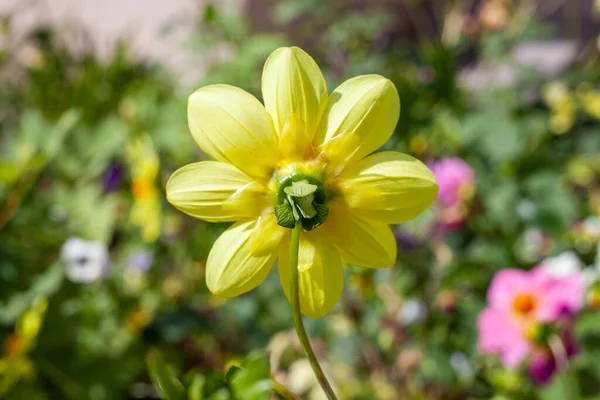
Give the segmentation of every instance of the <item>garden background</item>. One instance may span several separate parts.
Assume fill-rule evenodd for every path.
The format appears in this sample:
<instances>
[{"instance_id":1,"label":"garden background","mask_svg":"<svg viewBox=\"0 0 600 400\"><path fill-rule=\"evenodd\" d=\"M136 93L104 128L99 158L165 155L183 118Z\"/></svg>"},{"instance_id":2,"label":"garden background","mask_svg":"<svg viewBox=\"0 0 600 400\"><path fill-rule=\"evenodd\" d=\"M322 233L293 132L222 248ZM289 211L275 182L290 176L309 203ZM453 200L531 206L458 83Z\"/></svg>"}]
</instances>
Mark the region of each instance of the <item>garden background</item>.
<instances>
[{"instance_id":1,"label":"garden background","mask_svg":"<svg viewBox=\"0 0 600 400\"><path fill-rule=\"evenodd\" d=\"M344 294L332 312L320 320L305 319L317 351L341 399L600 399L600 284L594 279L600 272L600 1L573 0L356 0L184 1L172 14L162 1L82 2L70 18L46 18L59 3L50 1L4 1L0 18L0 343L0 398L14 400L76 399L105 400L161 398L147 369L182 380L188 399L270 399L270 376L308 400L324 398L293 332L291 315L275 269L263 285L239 298L224 300L209 294L203 277L208 250L227 224L210 224L184 215L165 202L165 182L178 167L207 158L194 143L187 127L186 101L195 88L214 82L239 86L260 98L261 69L266 58L276 47L298 45L310 53L324 71L330 91L347 78L373 72L391 78L401 97L401 113L396 132L383 149L405 152L431 164L441 159L463 159L468 172L447 171L447 179L460 179L459 201L449 206L439 202L417 219L393 228L400 248L395 268L382 270L346 267ZM585 304L573 323L577 353L548 385L534 384L526 368L506 370L497 357L480 352L476 320L486 304L486 292L495 273L506 268L530 269L541 263L559 274L586 275ZM119 35L104 37L95 19L123 22ZM137 35L126 10L139 20L152 19L153 34ZM172 378L175 393L182 387Z\"/></svg>"}]
</instances>

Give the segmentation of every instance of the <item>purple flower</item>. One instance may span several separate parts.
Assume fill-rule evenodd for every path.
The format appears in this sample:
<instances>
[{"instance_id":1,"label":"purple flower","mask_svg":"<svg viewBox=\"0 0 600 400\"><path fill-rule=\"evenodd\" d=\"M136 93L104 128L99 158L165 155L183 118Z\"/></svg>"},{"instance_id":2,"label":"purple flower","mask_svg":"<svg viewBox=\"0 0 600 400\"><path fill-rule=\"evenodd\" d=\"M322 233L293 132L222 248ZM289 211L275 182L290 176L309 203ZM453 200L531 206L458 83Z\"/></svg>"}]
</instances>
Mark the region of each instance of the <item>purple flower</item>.
<instances>
[{"instance_id":1,"label":"purple flower","mask_svg":"<svg viewBox=\"0 0 600 400\"><path fill-rule=\"evenodd\" d=\"M408 253L414 251L418 247L419 243L415 236L406 231L395 231L394 233L397 243L404 252Z\"/></svg>"},{"instance_id":2,"label":"purple flower","mask_svg":"<svg viewBox=\"0 0 600 400\"><path fill-rule=\"evenodd\" d=\"M105 192L110 192L115 191L121 188L123 181L123 176L124 174L123 167L120 163L112 162L109 166L104 173L103 180L103 184Z\"/></svg>"},{"instance_id":3,"label":"purple flower","mask_svg":"<svg viewBox=\"0 0 600 400\"><path fill-rule=\"evenodd\" d=\"M538 385L544 385L549 384L556 373L566 366L568 360L576 355L577 349L571 330L567 329L561 337L556 339L551 345L546 348L538 348L532 355L528 367L529 374L534 383Z\"/></svg>"},{"instance_id":4,"label":"purple flower","mask_svg":"<svg viewBox=\"0 0 600 400\"><path fill-rule=\"evenodd\" d=\"M146 272L151 268L154 262L154 256L152 252L147 250L136 250L129 254L127 261L127 268L129 271Z\"/></svg>"}]
</instances>

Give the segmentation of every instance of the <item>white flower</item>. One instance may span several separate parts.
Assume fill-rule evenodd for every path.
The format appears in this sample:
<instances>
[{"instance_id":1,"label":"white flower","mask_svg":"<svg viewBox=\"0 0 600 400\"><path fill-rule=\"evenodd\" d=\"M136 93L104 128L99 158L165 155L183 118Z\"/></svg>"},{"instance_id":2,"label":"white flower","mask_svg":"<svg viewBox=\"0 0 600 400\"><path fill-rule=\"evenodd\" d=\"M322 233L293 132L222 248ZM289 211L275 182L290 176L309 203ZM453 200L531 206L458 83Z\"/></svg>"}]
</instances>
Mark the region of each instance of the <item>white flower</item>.
<instances>
[{"instance_id":1,"label":"white flower","mask_svg":"<svg viewBox=\"0 0 600 400\"><path fill-rule=\"evenodd\" d=\"M545 258L541 263L546 271L547 271L552 275L558 278L562 278L568 276L581 273L581 270L583 266L582 262L574 251L566 251L556 256Z\"/></svg>"},{"instance_id":2,"label":"white flower","mask_svg":"<svg viewBox=\"0 0 600 400\"><path fill-rule=\"evenodd\" d=\"M71 281L79 283L86 283L95 281L103 277L107 270L109 262L109 255L107 247L103 243L96 241L89 241L76 237L68 239L63 245L61 249L61 257L65 265L65 271L66 275Z\"/></svg>"},{"instance_id":3,"label":"white flower","mask_svg":"<svg viewBox=\"0 0 600 400\"><path fill-rule=\"evenodd\" d=\"M558 278L562 278L568 276L577 274L581 276L583 280L588 287L593 283L600 278L600 256L597 256L595 263L596 264L585 267L583 263L574 251L566 251L556 256L547 258L542 261L541 264L550 274Z\"/></svg>"},{"instance_id":4,"label":"white flower","mask_svg":"<svg viewBox=\"0 0 600 400\"><path fill-rule=\"evenodd\" d=\"M425 304L419 299L409 298L403 302L401 307L398 313L397 318L398 322L403 326L407 326L420 321L424 320L427 314L427 309Z\"/></svg>"}]
</instances>

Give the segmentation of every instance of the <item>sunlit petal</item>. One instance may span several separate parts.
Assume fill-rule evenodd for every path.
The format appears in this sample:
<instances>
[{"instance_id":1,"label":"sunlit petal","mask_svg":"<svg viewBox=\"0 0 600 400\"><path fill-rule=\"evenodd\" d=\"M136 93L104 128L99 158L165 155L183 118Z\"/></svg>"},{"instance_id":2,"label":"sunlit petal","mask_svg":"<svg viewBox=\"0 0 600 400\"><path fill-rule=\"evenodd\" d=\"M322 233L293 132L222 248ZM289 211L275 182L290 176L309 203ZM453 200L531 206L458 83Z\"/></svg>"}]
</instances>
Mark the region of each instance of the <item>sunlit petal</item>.
<instances>
[{"instance_id":1,"label":"sunlit petal","mask_svg":"<svg viewBox=\"0 0 600 400\"><path fill-rule=\"evenodd\" d=\"M325 237L336 246L344 262L358 266L372 268L387 268L394 265L397 254L397 246L395 238L390 227L386 224L353 215L342 207L332 207L328 219L323 225Z\"/></svg>"},{"instance_id":2,"label":"sunlit petal","mask_svg":"<svg viewBox=\"0 0 600 400\"><path fill-rule=\"evenodd\" d=\"M393 132L399 117L400 109L400 101L396 88L390 80L378 75L365 75L349 79L333 91L329 98L328 106L322 119L314 141L321 144L325 155L333 154L328 143L334 139L340 141L336 146L335 155L345 155L344 163L351 163L360 159L376 150L388 140ZM339 136L344 135L343 141Z\"/></svg>"},{"instance_id":3,"label":"sunlit petal","mask_svg":"<svg viewBox=\"0 0 600 400\"><path fill-rule=\"evenodd\" d=\"M301 49L296 47L284 47L276 50L270 55L264 66L262 80L262 91L266 109L271 114L276 131L281 135L287 123L292 119L298 130L312 139L328 97L327 88L324 77L315 61L305 52Z\"/></svg>"},{"instance_id":4,"label":"sunlit petal","mask_svg":"<svg viewBox=\"0 0 600 400\"><path fill-rule=\"evenodd\" d=\"M253 182L251 178L233 166L228 164L214 161L205 161L187 165L174 172L168 182L166 188L167 199L174 207L194 217L211 222L235 221L244 217L258 217L268 202L265 188Z\"/></svg>"},{"instance_id":5,"label":"sunlit petal","mask_svg":"<svg viewBox=\"0 0 600 400\"><path fill-rule=\"evenodd\" d=\"M274 131L270 116L262 105L254 96L236 87L225 85L210 85L197 90L189 97L188 106L188 121L190 130L197 144L209 155L217 160L230 163L251 176L258 177L266 177L276 163L277 137Z\"/></svg>"},{"instance_id":6,"label":"sunlit petal","mask_svg":"<svg viewBox=\"0 0 600 400\"><path fill-rule=\"evenodd\" d=\"M334 246L327 242L323 236L316 231L302 232L300 246L298 267L299 271L299 291L302 313L313 318L318 318L330 311L340 298L343 287L343 265L340 257ZM289 240L286 245L282 246L279 262L279 273L282 285L289 299L290 292Z\"/></svg>"},{"instance_id":7,"label":"sunlit petal","mask_svg":"<svg viewBox=\"0 0 600 400\"><path fill-rule=\"evenodd\" d=\"M269 213L261 216L258 220L256 227L251 240L250 252L254 255L262 255L276 251L281 244L284 237L289 236L290 230L282 227L277 224L275 217L273 213Z\"/></svg>"},{"instance_id":8,"label":"sunlit petal","mask_svg":"<svg viewBox=\"0 0 600 400\"><path fill-rule=\"evenodd\" d=\"M403 222L414 218L428 208L436 198L438 188L435 178L432 173L422 162L408 155L396 152L382 152L367 157L344 171L340 176L339 186L341 197L338 201L342 202L357 214L390 224Z\"/></svg>"},{"instance_id":9,"label":"sunlit petal","mask_svg":"<svg viewBox=\"0 0 600 400\"><path fill-rule=\"evenodd\" d=\"M259 285L267 276L277 256L275 252L259 256L255 256L250 253L250 247L251 237L257 224L256 220L238 222L224 232L217 240L209 253L206 269L206 282L209 289L212 293L220 297L233 297L249 291Z\"/></svg>"}]
</instances>

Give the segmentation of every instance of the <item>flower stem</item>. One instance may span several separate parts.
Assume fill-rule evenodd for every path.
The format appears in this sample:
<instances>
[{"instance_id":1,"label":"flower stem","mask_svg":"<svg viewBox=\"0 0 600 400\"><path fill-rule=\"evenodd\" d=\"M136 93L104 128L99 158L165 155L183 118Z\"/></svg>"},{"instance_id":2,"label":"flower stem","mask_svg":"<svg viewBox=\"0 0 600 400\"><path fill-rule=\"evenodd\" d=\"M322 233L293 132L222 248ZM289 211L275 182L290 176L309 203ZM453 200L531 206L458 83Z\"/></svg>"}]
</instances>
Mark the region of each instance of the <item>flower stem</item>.
<instances>
[{"instance_id":1,"label":"flower stem","mask_svg":"<svg viewBox=\"0 0 600 400\"><path fill-rule=\"evenodd\" d=\"M273 379L272 381L273 387L273 391L280 395L282 397L287 400L302 400L299 396L295 394L289 389L285 386L277 381Z\"/></svg>"},{"instance_id":2,"label":"flower stem","mask_svg":"<svg viewBox=\"0 0 600 400\"><path fill-rule=\"evenodd\" d=\"M321 367L318 362L310 343L308 336L303 323L300 305L299 288L299 282L298 263L301 222L297 220L291 236L290 253L290 299L292 307L292 313L294 325L302 347L305 353L308 358L314 373L319 383L329 400L338 400Z\"/></svg>"},{"instance_id":3,"label":"flower stem","mask_svg":"<svg viewBox=\"0 0 600 400\"><path fill-rule=\"evenodd\" d=\"M558 374L561 381L562 389L567 399L576 398L577 391L571 377L569 369L569 360L568 353L560 336L555 335L549 340L550 349L555 360Z\"/></svg>"}]
</instances>

